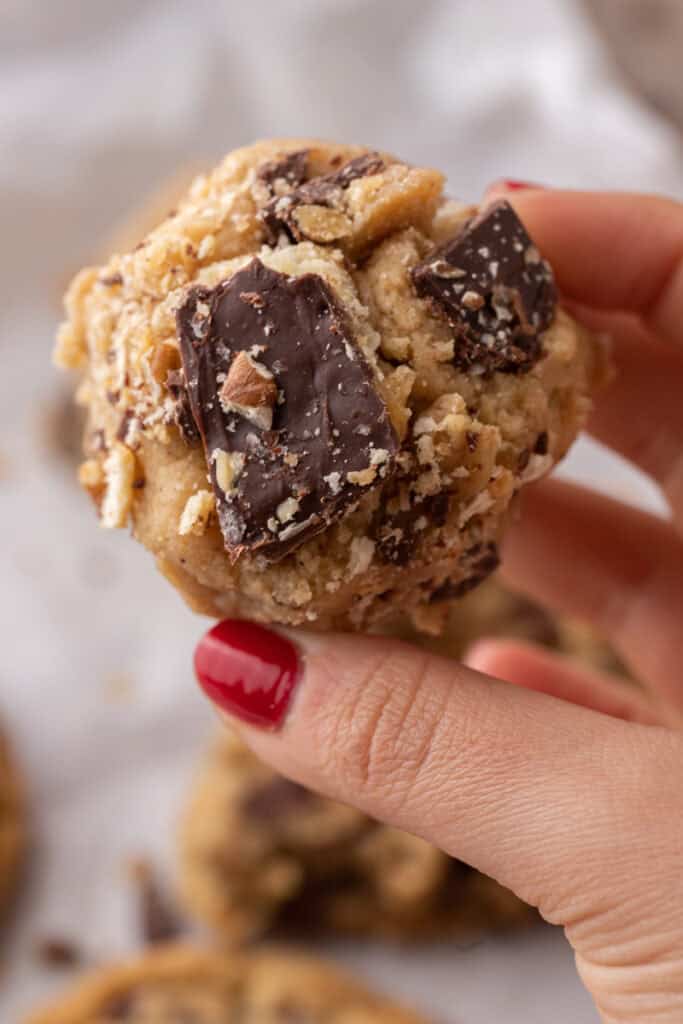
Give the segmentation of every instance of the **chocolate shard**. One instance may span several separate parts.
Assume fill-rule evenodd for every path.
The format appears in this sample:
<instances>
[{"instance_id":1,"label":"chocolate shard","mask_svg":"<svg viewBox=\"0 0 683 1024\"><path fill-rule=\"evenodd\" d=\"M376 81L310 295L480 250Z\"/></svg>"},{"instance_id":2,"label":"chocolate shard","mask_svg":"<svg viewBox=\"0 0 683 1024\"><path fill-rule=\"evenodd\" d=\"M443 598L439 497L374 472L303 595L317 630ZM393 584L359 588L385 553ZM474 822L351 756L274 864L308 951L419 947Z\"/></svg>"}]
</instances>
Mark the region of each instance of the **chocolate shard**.
<instances>
[{"instance_id":1,"label":"chocolate shard","mask_svg":"<svg viewBox=\"0 0 683 1024\"><path fill-rule=\"evenodd\" d=\"M407 508L394 513L386 514L380 509L371 526L371 534L374 540L379 558L385 562L400 566L405 565L411 560L421 535L427 527L439 527L445 525L449 507L449 497L444 491L434 495L418 498L411 494Z\"/></svg>"},{"instance_id":2,"label":"chocolate shard","mask_svg":"<svg viewBox=\"0 0 683 1024\"><path fill-rule=\"evenodd\" d=\"M500 564L499 550L494 542L479 543L466 550L460 560L466 572L465 577L457 581L447 580L430 595L429 602L434 603L458 599L473 590L498 568Z\"/></svg>"},{"instance_id":3,"label":"chocolate shard","mask_svg":"<svg viewBox=\"0 0 683 1024\"><path fill-rule=\"evenodd\" d=\"M355 344L344 313L328 284L317 274L290 277L269 268L256 258L213 289L192 287L177 314L178 336L192 414L202 436L226 548L234 560L244 551L258 551L271 561L280 559L337 520L369 490L381 484L393 470L399 443L369 365ZM240 381L246 382L240 401ZM274 381L277 398L272 404Z\"/></svg>"},{"instance_id":4,"label":"chocolate shard","mask_svg":"<svg viewBox=\"0 0 683 1024\"><path fill-rule=\"evenodd\" d=\"M273 194L260 211L259 216L267 230L268 239L273 245L283 232L293 243L308 238L318 241L333 240L332 235L343 236L344 228L337 222L333 228L326 227L333 235L325 233L321 235L308 233L304 221L299 218L297 211L305 206L322 207L338 211L343 215L344 193L351 183L357 179L379 173L385 168L385 161L379 154L371 152L350 160L336 171L304 181L299 181L288 191L279 190ZM280 171L277 179L271 178L274 173L272 165L265 165L259 173L260 180L277 180L280 185L287 177ZM295 181L295 173L300 174L303 165L299 162L289 176ZM290 159L300 155L291 154Z\"/></svg>"},{"instance_id":5,"label":"chocolate shard","mask_svg":"<svg viewBox=\"0 0 683 1024\"><path fill-rule=\"evenodd\" d=\"M452 239L431 251L424 261L413 268L412 279L418 295L431 300L436 311L448 321L456 333L454 361L458 367L490 375L494 372L521 373L529 371L542 355L542 332L548 328L554 316L557 299L552 270L533 243L515 212L506 200L494 203L466 224L462 231Z\"/></svg>"},{"instance_id":6,"label":"chocolate shard","mask_svg":"<svg viewBox=\"0 0 683 1024\"><path fill-rule=\"evenodd\" d=\"M167 372L166 387L174 401L173 408L173 419L185 444L192 448L201 442L201 437L192 413L183 372L179 370L171 370Z\"/></svg>"},{"instance_id":7,"label":"chocolate shard","mask_svg":"<svg viewBox=\"0 0 683 1024\"><path fill-rule=\"evenodd\" d=\"M269 196L277 195L298 187L306 181L306 173L308 157L308 150L299 150L284 155L279 159L265 163L257 170L257 178L266 188Z\"/></svg>"}]
</instances>

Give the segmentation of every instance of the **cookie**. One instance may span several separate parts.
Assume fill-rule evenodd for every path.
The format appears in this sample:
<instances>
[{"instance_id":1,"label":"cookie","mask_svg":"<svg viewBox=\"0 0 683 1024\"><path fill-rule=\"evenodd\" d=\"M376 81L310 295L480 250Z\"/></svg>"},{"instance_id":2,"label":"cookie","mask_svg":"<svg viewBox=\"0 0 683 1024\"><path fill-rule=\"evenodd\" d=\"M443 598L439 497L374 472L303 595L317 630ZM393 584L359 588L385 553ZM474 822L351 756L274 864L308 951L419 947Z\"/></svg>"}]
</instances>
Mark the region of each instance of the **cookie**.
<instances>
[{"instance_id":1,"label":"cookie","mask_svg":"<svg viewBox=\"0 0 683 1024\"><path fill-rule=\"evenodd\" d=\"M405 941L451 936L469 938L482 932L519 926L535 920L535 912L498 884L418 838L372 820L355 809L324 798L276 774L259 762L234 734L225 733L211 749L184 817L180 840L180 889L186 908L234 944L271 932L295 934L342 933L389 938Z\"/></svg>"},{"instance_id":2,"label":"cookie","mask_svg":"<svg viewBox=\"0 0 683 1024\"><path fill-rule=\"evenodd\" d=\"M487 636L507 637L543 646L583 662L594 669L626 677L627 671L613 649L601 635L585 623L568 616L554 614L531 600L508 589L494 576L462 599L445 601L439 606L433 606L421 618L418 630L408 616L399 616L382 626L381 632L386 635L393 635L445 656L460 659L471 644L478 639Z\"/></svg>"},{"instance_id":3,"label":"cookie","mask_svg":"<svg viewBox=\"0 0 683 1024\"><path fill-rule=\"evenodd\" d=\"M8 743L0 732L0 911L9 903L15 891L18 879L24 845L23 805L21 784L12 759Z\"/></svg>"},{"instance_id":4,"label":"cookie","mask_svg":"<svg viewBox=\"0 0 683 1024\"><path fill-rule=\"evenodd\" d=\"M24 1024L191 1024L224 1024L232 1020L252 1024L345 1024L355 1020L364 1024L419 1024L424 1019L370 992L360 984L321 961L285 952L271 951L249 954L229 954L182 947L167 947L149 953L128 965L107 968L82 982L72 992L53 1005L31 1015Z\"/></svg>"},{"instance_id":5,"label":"cookie","mask_svg":"<svg viewBox=\"0 0 683 1024\"><path fill-rule=\"evenodd\" d=\"M234 943L272 930L345 932L407 940L445 936L464 936L521 926L536 919L532 910L491 879L448 856L422 840L376 822L352 808L330 801L276 775L264 765L231 733L219 738L201 771L185 815L180 837L181 889L187 907ZM447 605L444 633L433 637L417 631L402 617L381 630L446 656L460 659L468 646L481 636L501 635L540 644L605 671L625 673L609 644L587 626L552 614L503 587L495 577L470 594Z\"/></svg>"},{"instance_id":6,"label":"cookie","mask_svg":"<svg viewBox=\"0 0 683 1024\"><path fill-rule=\"evenodd\" d=\"M505 200L479 210L444 199L442 175L366 149L300 140L274 140L233 152L209 175L198 178L173 213L131 251L80 273L70 288L56 351L57 363L85 371L79 399L89 411L80 481L94 498L104 527L127 527L155 554L160 569L199 612L318 627L366 629L401 607L418 613L445 593L471 588L497 565L497 542L517 491L549 470L565 453L586 418L592 391L604 374L604 357L599 344L558 307L552 271Z\"/></svg>"}]
</instances>

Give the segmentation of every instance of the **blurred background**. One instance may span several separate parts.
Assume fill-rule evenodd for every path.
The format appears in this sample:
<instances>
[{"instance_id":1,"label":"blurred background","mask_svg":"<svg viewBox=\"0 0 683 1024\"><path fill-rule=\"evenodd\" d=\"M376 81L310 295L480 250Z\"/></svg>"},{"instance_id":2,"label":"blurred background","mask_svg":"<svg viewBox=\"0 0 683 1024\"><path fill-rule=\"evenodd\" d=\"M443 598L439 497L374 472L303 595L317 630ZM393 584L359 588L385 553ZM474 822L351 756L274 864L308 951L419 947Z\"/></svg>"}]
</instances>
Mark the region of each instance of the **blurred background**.
<instances>
[{"instance_id":1,"label":"blurred background","mask_svg":"<svg viewBox=\"0 0 683 1024\"><path fill-rule=\"evenodd\" d=\"M49 357L62 291L73 271L104 254L122 221L180 169L206 166L232 148L266 135L312 135L368 144L447 171L452 194L474 200L495 177L518 178L556 185L657 191L683 197L683 75L683 6L679 0L421 0L255 0L246 4L206 0L122 0L114 4L67 0L49 4L3 0L0 5L0 342L3 358L0 380L0 492L4 542L0 551L3 653L0 669L0 715L15 747L29 789L33 851L22 899L5 933L0 980L0 1019L9 1022L68 981L69 969L50 970L34 951L45 936L69 937L95 962L136 948L135 903L124 865L131 857L150 857L162 875L173 872L172 835L186 785L212 726L212 714L192 684L191 650L204 626L154 571L149 556L122 535L104 533L74 483L78 441L66 403L69 387L50 367ZM327 950L445 1022L588 1024L597 1020L561 935L544 930L466 947L445 945L409 952L336 944ZM657 505L658 497L638 475L583 441L563 471L608 486L630 500Z\"/></svg>"}]
</instances>

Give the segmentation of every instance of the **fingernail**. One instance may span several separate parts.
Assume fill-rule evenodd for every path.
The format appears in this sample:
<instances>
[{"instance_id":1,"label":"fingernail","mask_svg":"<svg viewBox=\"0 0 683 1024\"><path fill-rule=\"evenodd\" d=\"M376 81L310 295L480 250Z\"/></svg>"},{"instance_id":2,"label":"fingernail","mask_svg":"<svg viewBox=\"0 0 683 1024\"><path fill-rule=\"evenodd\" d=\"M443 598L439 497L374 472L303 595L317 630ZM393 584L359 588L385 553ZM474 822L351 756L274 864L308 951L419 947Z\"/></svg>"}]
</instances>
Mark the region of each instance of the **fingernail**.
<instances>
[{"instance_id":1,"label":"fingernail","mask_svg":"<svg viewBox=\"0 0 683 1024\"><path fill-rule=\"evenodd\" d=\"M301 663L297 650L288 639L257 624L238 620L226 620L213 627L200 641L195 654L195 671L202 690L219 709L252 725L267 729L276 729L282 724L301 674Z\"/></svg>"},{"instance_id":2,"label":"fingernail","mask_svg":"<svg viewBox=\"0 0 683 1024\"><path fill-rule=\"evenodd\" d=\"M519 191L535 189L536 190L543 190L547 187L534 182L523 181L512 179L504 179L498 182L499 187L503 187L509 191Z\"/></svg>"}]
</instances>

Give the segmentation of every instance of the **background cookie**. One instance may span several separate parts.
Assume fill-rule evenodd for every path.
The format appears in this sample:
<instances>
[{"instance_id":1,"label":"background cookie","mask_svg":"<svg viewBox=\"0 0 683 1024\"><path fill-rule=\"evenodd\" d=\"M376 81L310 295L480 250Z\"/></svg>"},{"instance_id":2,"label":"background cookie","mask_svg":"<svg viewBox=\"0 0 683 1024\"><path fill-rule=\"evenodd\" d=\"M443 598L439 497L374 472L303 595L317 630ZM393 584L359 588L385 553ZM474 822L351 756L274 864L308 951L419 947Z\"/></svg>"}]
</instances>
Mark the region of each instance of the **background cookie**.
<instances>
[{"instance_id":1,"label":"background cookie","mask_svg":"<svg viewBox=\"0 0 683 1024\"><path fill-rule=\"evenodd\" d=\"M157 950L128 965L106 969L84 981L60 1001L28 1017L25 1024L148 1024L222 1024L235 1020L259 1024L349 1024L354 1021L370 1024L420 1024L421 1018L366 990L363 986L322 962L291 953L271 951L254 954L229 954L178 947Z\"/></svg>"},{"instance_id":2,"label":"background cookie","mask_svg":"<svg viewBox=\"0 0 683 1024\"><path fill-rule=\"evenodd\" d=\"M402 940L476 933L515 926L534 920L534 912L497 883L442 853L421 839L376 822L352 808L325 799L275 774L254 757L235 735L226 733L214 744L198 780L181 829L181 891L188 909L235 943L275 929L310 935L322 931L389 937Z\"/></svg>"},{"instance_id":3,"label":"background cookie","mask_svg":"<svg viewBox=\"0 0 683 1024\"><path fill-rule=\"evenodd\" d=\"M222 734L209 754L192 795L181 829L181 889L188 908L234 942L276 928L310 933L315 930L389 936L403 940L450 935L467 935L519 926L536 919L532 910L493 881L417 838L371 820L354 809L319 796L279 776L258 761L234 734ZM503 635L545 645L607 670L619 671L619 664L609 646L588 627L553 615L507 590L493 578L471 594L449 606L443 635L429 638L398 621L385 630L446 655L459 658L469 644L482 635Z\"/></svg>"},{"instance_id":4,"label":"background cookie","mask_svg":"<svg viewBox=\"0 0 683 1024\"><path fill-rule=\"evenodd\" d=\"M23 803L19 779L10 754L9 744L0 731L0 912L9 901L14 892L19 872L21 857L24 847Z\"/></svg>"},{"instance_id":5,"label":"background cookie","mask_svg":"<svg viewBox=\"0 0 683 1024\"><path fill-rule=\"evenodd\" d=\"M602 372L602 355L591 338L557 307L552 273L507 203L478 212L442 199L442 175L361 148L282 139L235 151L210 176L198 178L176 211L131 252L80 274L71 287L57 349L60 364L87 368L80 397L90 411L81 481L96 500L104 526L133 525L134 532L157 556L160 567L196 609L217 615L238 613L262 620L364 628L398 607L417 609L475 584L497 565L497 538L515 493L561 459L585 419L590 392Z\"/></svg>"}]
</instances>

